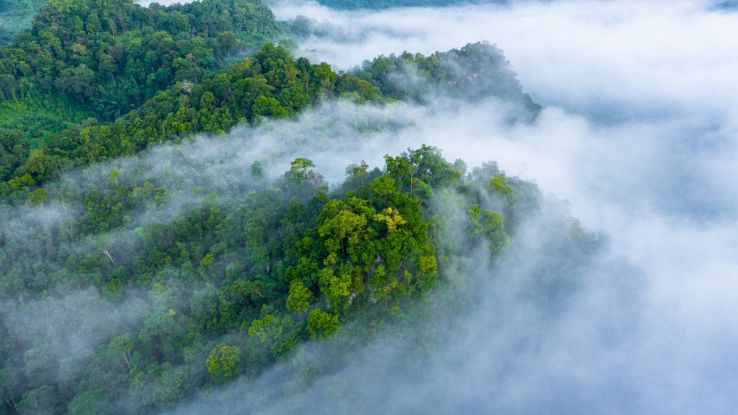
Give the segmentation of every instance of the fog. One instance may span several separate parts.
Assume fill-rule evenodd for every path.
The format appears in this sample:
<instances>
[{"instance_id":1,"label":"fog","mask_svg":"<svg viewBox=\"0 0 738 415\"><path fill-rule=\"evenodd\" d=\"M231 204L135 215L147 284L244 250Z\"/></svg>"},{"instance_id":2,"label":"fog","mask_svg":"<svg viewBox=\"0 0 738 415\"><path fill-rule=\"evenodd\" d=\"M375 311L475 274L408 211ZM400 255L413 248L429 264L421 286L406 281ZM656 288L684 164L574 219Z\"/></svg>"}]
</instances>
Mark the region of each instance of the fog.
<instances>
[{"instance_id":1,"label":"fog","mask_svg":"<svg viewBox=\"0 0 738 415\"><path fill-rule=\"evenodd\" d=\"M464 334L443 339L432 360L431 375L418 378L397 368L413 353L389 337L357 353L356 363L312 383L308 391L287 401L271 400L269 413L331 413L330 396L351 384L357 413L732 413L737 404L738 372L733 354L738 344L738 329L734 323L738 282L738 147L736 142L738 17L707 2L562 1L550 3L522 2L512 6L474 6L434 9L396 9L377 12L337 12L309 3L280 3L275 12L283 20L302 15L313 20L319 34L301 42L302 53L347 68L375 55L407 50L427 53L460 46L469 41L488 40L502 48L533 99L547 106L534 124L509 127L496 122L502 109L492 104L436 106L405 111L390 110L386 116L413 120L389 139L374 137L353 153L374 163L381 154L422 143L439 146L449 160L460 156L472 165L495 159L505 171L535 181L543 190L564 199L586 228L607 235L607 246L591 264L576 272L583 277L583 286L563 298L562 311L548 315L536 301L520 299L523 287L528 290L535 279L523 265L495 271L478 309L463 319ZM275 387L269 375L250 383L237 383L224 392L179 408L178 413L247 409L253 396ZM541 223L534 220L531 231L520 233L508 255L524 255L532 265L552 254L540 245ZM483 267L476 277L489 277Z\"/></svg>"},{"instance_id":2,"label":"fog","mask_svg":"<svg viewBox=\"0 0 738 415\"><path fill-rule=\"evenodd\" d=\"M141 5L147 7L150 5L156 3L161 5L166 6L177 4L185 4L193 2L193 0L139 0L135 2Z\"/></svg>"},{"instance_id":3,"label":"fog","mask_svg":"<svg viewBox=\"0 0 738 415\"><path fill-rule=\"evenodd\" d=\"M729 82L736 70L731 54L738 44L732 24L736 16L730 13L704 11L711 2L691 1L580 1L551 2L519 1L510 6L482 5L461 7L392 9L373 13L335 11L311 2L275 2L274 12L279 19L288 20L301 15L314 20L325 36L314 36L300 43L304 51L346 69L376 55L406 51L426 53L453 48L471 42L486 40L499 46L513 63L523 83L539 102L590 112L605 107L610 112L632 115L644 112L659 116L669 106L686 107L696 99L718 111L725 100L716 100L711 90L702 89L708 84L720 88L722 97L734 96L737 87Z\"/></svg>"},{"instance_id":4,"label":"fog","mask_svg":"<svg viewBox=\"0 0 738 415\"><path fill-rule=\"evenodd\" d=\"M302 347L291 360L255 379L240 379L222 390L211 390L174 409L174 413L231 413L253 409L261 399L264 413L337 413L330 396L349 393L355 405L342 411L354 413L606 413L730 414L738 404L737 326L732 320L738 309L738 143L736 139L738 105L738 15L715 7L715 2L682 1L654 2L581 0L425 9L394 9L376 12L335 12L312 3L279 2L274 12L283 20L305 15L320 33L300 41L300 53L347 69L379 54L407 51L430 53L485 39L501 47L529 94L546 107L533 123L508 124L509 105L492 98L471 104L464 101L438 98L430 105L393 104L378 107L331 101L289 121L269 121L257 128L239 127L225 137L199 137L187 143L158 147L138 157L120 160L69 173L48 190L53 200L68 184L83 180L104 183L113 169L125 172L120 180L155 180L174 185L192 180L217 194L221 202L258 182L247 173L255 160L264 162L268 180L277 178L297 156L310 157L333 186L341 182L346 165L364 160L381 168L383 156L426 144L440 148L447 159L463 158L472 168L494 160L508 173L535 182L549 197L545 209L520 230L499 267L486 264L473 251L468 257L478 261L468 277L479 282L479 304L458 318L422 361L429 366L420 375L405 367L415 354L412 343L388 335L353 352L351 363L306 385L304 392L281 399L283 373L302 369L301 360L328 359L345 338ZM135 295L116 313L92 291L73 292L16 309L1 303L9 330L35 336L53 326L83 327L79 332L47 333L35 341L57 337L59 348L83 359L88 349L107 339L99 327L117 328L141 317ZM591 259L555 276L541 288L540 269L567 262L556 249L556 213L562 210L580 219L585 229L602 234L603 246ZM130 224L109 236L112 244L143 223L164 222L206 202L207 196L186 188L161 207L142 206ZM56 222L79 215L79 207L51 205L20 216L2 210L3 230L20 244L35 222ZM443 316L444 308L427 311L429 319ZM546 289L561 283L563 295ZM80 250L96 241L82 241Z\"/></svg>"}]
</instances>

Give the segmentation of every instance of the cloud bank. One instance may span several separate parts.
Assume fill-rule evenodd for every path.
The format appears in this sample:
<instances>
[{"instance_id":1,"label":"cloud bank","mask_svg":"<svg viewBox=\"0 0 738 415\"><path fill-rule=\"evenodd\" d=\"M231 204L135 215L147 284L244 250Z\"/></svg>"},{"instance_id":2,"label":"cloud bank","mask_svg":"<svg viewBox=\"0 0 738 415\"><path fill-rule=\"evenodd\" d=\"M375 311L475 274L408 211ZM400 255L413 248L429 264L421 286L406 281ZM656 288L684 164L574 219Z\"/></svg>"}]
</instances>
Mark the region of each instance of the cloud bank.
<instances>
[{"instance_id":1,"label":"cloud bank","mask_svg":"<svg viewBox=\"0 0 738 415\"><path fill-rule=\"evenodd\" d=\"M302 53L348 68L381 53L442 50L485 39L503 48L529 94L547 107L533 124L508 124L506 103L492 100L475 103L440 99L428 107L397 103L382 108L330 102L291 121L269 122L256 129L241 128L222 138L201 137L181 145L159 147L139 157L94 167L79 174L106 179L111 170L137 168L159 181L193 177L223 197L254 180L246 172L255 160L264 160L268 178L276 178L295 156L308 156L334 185L342 178L345 165L363 160L380 167L383 156L424 144L438 146L448 159L462 158L472 167L494 159L509 174L535 181L543 190L568 201L569 210L589 229L606 234L606 248L576 269L555 268L553 282L581 281L562 296L542 289L541 268L567 260L552 241L556 229L544 215L531 221L514 242L504 267L479 266L470 276L481 283L479 307L457 319L455 331L440 334L421 375L407 368L416 346L389 335L356 351L350 364L309 384L305 392L284 400L272 391L283 373L300 367L300 358L330 355L331 342L306 346L294 359L256 379L245 379L174 409L174 413L227 413L254 408L254 402L268 398L262 408L265 413L336 413L329 398L336 393L352 393L356 403L344 413L585 413L730 414L738 404L738 377L734 354L738 344L738 328L732 320L738 310L738 181L738 143L736 136L738 113L738 15L698 2L579 1L523 2L510 6L471 6L436 9L399 9L376 12L337 12L309 3L279 3L275 12L285 20L302 14L315 21L323 34L302 41ZM203 202L204 195L186 194L171 200L171 213ZM135 221L165 220L172 215L153 216L144 209ZM97 337L82 341L71 336L65 343L90 345ZM55 210L41 213L56 221L64 215ZM57 309L56 299L37 308ZM10 328L20 330L25 323L20 319Z\"/></svg>"},{"instance_id":2,"label":"cloud bank","mask_svg":"<svg viewBox=\"0 0 738 415\"><path fill-rule=\"evenodd\" d=\"M658 116L666 105L687 106L696 99L718 108L727 101L714 98L714 91L720 90L723 97L734 96L737 88L729 82L736 70L732 52L738 44L733 27L735 14L709 10L705 1L662 1L644 2L628 0L580 1L518 1L506 6L492 4L439 8L404 8L373 12L343 12L330 9L313 2L277 1L274 8L277 17L286 20L301 16L314 20L326 35L310 37L301 43L304 52L345 68L352 67L373 56L404 51L430 53L485 39L503 49L518 72L523 83L540 103L557 105L589 112L604 106L626 115L636 115L646 109ZM707 90L700 88L707 85L714 87Z\"/></svg>"},{"instance_id":3,"label":"cloud bank","mask_svg":"<svg viewBox=\"0 0 738 415\"><path fill-rule=\"evenodd\" d=\"M193 2L195 0L138 0L137 3L143 6L147 7L152 4L156 3L161 5L166 6L177 4L185 4Z\"/></svg>"},{"instance_id":4,"label":"cloud bank","mask_svg":"<svg viewBox=\"0 0 738 415\"><path fill-rule=\"evenodd\" d=\"M275 10L281 19L306 15L321 31L302 42L303 53L348 68L371 56L408 50L427 53L485 39L502 47L532 97L548 106L533 125L504 126L495 121L504 110L492 103L471 106L438 104L430 108L388 112L387 117L410 117L413 121L387 139L380 136L358 145L354 153L364 158L423 143L439 146L448 158L462 157L472 165L495 159L505 171L536 181L543 190L569 200L571 211L589 228L607 234L607 250L578 272L585 283L559 304L562 310L556 313L523 296L537 281L530 268L518 266L499 271L482 268L476 278L493 281L484 286L482 306L462 320L467 331L443 338L430 376L414 377L397 364L408 360L408 345L387 338L357 354L356 363L313 383L306 393L286 401L270 400L267 413L331 413L330 394L347 392L341 385L357 387L355 411L390 413L731 413L738 402L734 393L738 384L732 351L738 346L738 332L732 318L737 312L738 264L735 248L738 237L738 146L736 135L738 59L733 52L738 41L737 16L705 2L564 1L549 3L528 2L510 6L472 6L437 9L399 9L377 12L337 12L309 3L283 3ZM268 389L277 370L250 384L238 383L224 392L179 408L177 413L245 409L252 395ZM552 254L535 228L520 235L513 251L535 262Z\"/></svg>"}]
</instances>

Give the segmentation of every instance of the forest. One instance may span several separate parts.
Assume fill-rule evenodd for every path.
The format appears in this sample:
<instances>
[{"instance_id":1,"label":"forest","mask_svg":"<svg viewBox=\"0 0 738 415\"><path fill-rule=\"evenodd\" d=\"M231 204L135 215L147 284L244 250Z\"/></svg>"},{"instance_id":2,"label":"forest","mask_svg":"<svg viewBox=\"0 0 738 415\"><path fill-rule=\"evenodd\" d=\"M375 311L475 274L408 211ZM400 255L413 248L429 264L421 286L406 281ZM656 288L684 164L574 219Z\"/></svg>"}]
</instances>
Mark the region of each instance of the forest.
<instances>
[{"instance_id":1,"label":"forest","mask_svg":"<svg viewBox=\"0 0 738 415\"><path fill-rule=\"evenodd\" d=\"M201 140L228 141L236 128L256 129L291 120L330 101L381 107L400 102L422 106L440 97L475 102L491 98L507 101L519 109L508 123L530 123L542 110L525 92L499 49L484 42L426 56L410 53L377 57L347 72L297 56L282 42L289 32L261 0L204 0L184 5L142 7L129 0L48 0L29 26L0 48L0 370L0 414L89 414L156 413L240 379L255 380L274 366L292 360L304 346L334 338L350 339L351 347L368 343L388 330L420 343L434 343L433 330L440 330L474 304L475 281L466 277L481 246L484 263L497 264L524 220L540 213L544 198L536 185L505 174L493 162L469 170L463 160L447 161L439 149L422 144L398 154L386 154L383 165L370 167L358 153L340 183L329 183L306 153L292 159L288 169L275 177L268 172L269 160L257 159L214 180L205 165L177 156ZM555 267L574 268L599 246L597 240L563 211L555 216L556 230L550 244L564 254ZM289 394L347 362L347 351L326 364L307 363L275 393ZM449 313L429 331L422 312L442 305ZM394 126L365 120L360 131L392 131ZM267 396L249 403L254 410L270 405ZM15 13L5 1L0 11Z\"/></svg>"},{"instance_id":2,"label":"forest","mask_svg":"<svg viewBox=\"0 0 738 415\"><path fill-rule=\"evenodd\" d=\"M12 42L15 35L20 31L30 26L31 22L38 11L45 1L43 0L4 0L0 2L0 44L6 44Z\"/></svg>"},{"instance_id":3,"label":"forest","mask_svg":"<svg viewBox=\"0 0 738 415\"><path fill-rule=\"evenodd\" d=\"M161 92L138 108L112 122L105 123L90 118L79 124L68 126L37 145L23 136L23 130L11 127L0 131L2 159L6 161L0 185L0 194L28 194L32 191L41 191L37 186L54 177L65 168L122 156L132 155L154 144L180 139L199 132L224 133L239 122L255 123L262 117L281 118L290 116L322 100L341 97L361 102L377 102L391 100L421 100L432 90L451 96L464 96L470 99L493 96L512 101L521 107L521 119L532 119L540 109L522 89L497 49L487 44L481 43L427 57L410 54L375 58L355 72L336 73L326 64L312 64L304 58L294 59L286 49L267 44L256 54L226 69L209 75L200 83L182 81ZM397 80L415 74L425 80L411 87L400 87ZM484 81L469 82L470 77L478 77Z\"/></svg>"},{"instance_id":4,"label":"forest","mask_svg":"<svg viewBox=\"0 0 738 415\"><path fill-rule=\"evenodd\" d=\"M207 191L193 174L193 181L158 182L146 179L142 168L111 169L106 177L86 173L72 181L63 181L50 190L44 209L58 209L60 203L77 212L50 223L40 216L12 221L3 228L1 268L6 271L0 282L3 295L3 390L7 410L23 413L89 413L150 412L170 406L201 388L211 388L240 376L255 376L273 363L290 355L301 343L334 335L357 318L369 322L351 330L354 341L367 341L384 325L401 324L411 337L413 314L402 311L413 298L433 300L444 285L459 284L460 266L453 259L484 244L492 261L505 247L519 220L537 209L540 196L534 185L507 177L491 165L485 170L465 172L462 164L449 164L433 148L425 147L386 159L385 168L369 170L364 163L348 166L345 184L331 191L308 159L296 158L287 172L272 184L260 182L259 164L251 166L254 185L230 189L231 195L203 194L201 202L178 206L174 220L157 219L143 225L134 219L145 210L147 216L169 215L172 201L191 191ZM47 296L58 296L61 308L79 307L111 313L98 321L92 317L81 326L31 322L36 313L48 312L37 305ZM430 202L435 197L444 197L467 221L462 243L444 239L444 228L450 226ZM64 352L69 346L55 341L71 338L76 330L95 331L100 341L93 349ZM592 243L566 224L569 249L585 253ZM122 322L115 315L131 312Z\"/></svg>"},{"instance_id":5,"label":"forest","mask_svg":"<svg viewBox=\"0 0 738 415\"><path fill-rule=\"evenodd\" d=\"M94 1L90 0L51 0L36 14L31 28L18 35L13 42L0 48L0 105L4 116L0 129L21 129L33 142L88 118L111 121L138 107L157 93L179 81L199 82L206 75L224 67L237 58L236 54L256 49L265 41L280 39L283 28L261 0L210 0L165 8L160 6L144 8L129 0Z\"/></svg>"}]
</instances>

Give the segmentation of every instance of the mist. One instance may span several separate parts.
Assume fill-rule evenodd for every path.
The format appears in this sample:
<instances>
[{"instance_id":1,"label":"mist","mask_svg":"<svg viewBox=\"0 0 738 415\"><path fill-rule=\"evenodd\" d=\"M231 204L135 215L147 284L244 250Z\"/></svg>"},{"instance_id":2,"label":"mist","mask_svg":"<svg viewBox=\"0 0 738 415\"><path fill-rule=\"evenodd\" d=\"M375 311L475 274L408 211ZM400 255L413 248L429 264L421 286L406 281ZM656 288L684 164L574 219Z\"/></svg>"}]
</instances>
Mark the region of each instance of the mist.
<instances>
[{"instance_id":1,"label":"mist","mask_svg":"<svg viewBox=\"0 0 738 415\"><path fill-rule=\"evenodd\" d=\"M423 143L439 146L450 160L459 156L475 167L488 160L497 160L505 171L536 181L541 188L567 198L570 211L583 220L585 228L605 233L608 245L592 262L568 275L558 275L550 284L563 284L567 277L581 280L583 284L562 297L525 298L528 290L537 290L540 269L562 260L543 235L551 224L534 218L510 247L509 267L495 270L483 267L470 277L484 282L480 306L462 320L463 335L439 340L442 345L429 360L436 361L430 376L414 377L396 369L414 353L412 346L388 337L358 353L357 363L325 378L319 378L304 395L269 402L267 413L331 413L333 407L315 405L350 385L359 389L352 412L425 413L507 412L512 413L587 411L597 413L692 413L696 412L729 413L735 401L731 393L736 381L726 369L737 337L729 316L735 311L734 296L736 263L733 254L736 238L733 205L706 200L702 207L695 195L669 197L674 173L679 173L682 154L664 162L659 138L678 129L671 125L634 123L604 127L556 108L545 109L534 125L507 126L494 116L506 112L490 101L474 107L463 105L400 108L326 107L307 114L294 123L294 130L317 131L325 147L301 143L299 152L313 158L331 181L340 176L340 170L332 166L346 164L354 153L376 166L381 156ZM176 413L249 411L256 398L281 385L268 374L264 378L237 383L222 394L180 408ZM344 122L367 112L385 117L400 128L367 136L332 126L337 135L324 135L313 120L340 114ZM638 131L651 133L636 151L623 152L620 140ZM712 161L708 159L690 162L709 171ZM279 123L275 131L285 142L285 124ZM553 300L562 311L552 314L549 305ZM330 346L313 345L324 355ZM674 169L660 172L653 164Z\"/></svg>"},{"instance_id":2,"label":"mist","mask_svg":"<svg viewBox=\"0 0 738 415\"><path fill-rule=\"evenodd\" d=\"M138 0L137 3L143 6L147 7L154 3L159 4L163 6L168 6L176 4L185 4L190 3L194 0Z\"/></svg>"},{"instance_id":3,"label":"mist","mask_svg":"<svg viewBox=\"0 0 738 415\"><path fill-rule=\"evenodd\" d=\"M282 20L304 15L320 30L300 42L300 53L348 69L376 55L407 51L430 53L485 39L501 48L533 100L546 106L533 122L509 124L510 105L493 97L477 102L437 97L428 105L397 103L380 106L359 105L346 101L328 102L289 121L268 121L255 128L242 125L223 137L200 136L181 144L160 146L139 156L72 171L48 188L52 200L80 180L100 188L114 170L124 172L119 180L160 182L179 190L161 206L140 206L127 225L109 234L110 245L123 244L141 224L164 223L207 203L213 193L222 204L261 183L278 179L294 157L309 157L333 187L341 183L346 165L366 160L372 167L382 167L382 157L426 144L440 148L447 159L464 159L471 169L495 160L507 174L535 182L547 195L543 210L522 226L500 264L487 264L477 251L465 258L476 265L465 275L480 287L474 308L456 318L420 361L428 366L419 372L412 370L417 345L389 333L353 352L346 365L308 383L300 394L282 394L284 373L294 373L342 348L343 338L304 346L293 358L255 379L243 378L220 390L209 390L174 409L172 413L335 413L330 396L349 393L355 403L346 413L610 413L729 414L738 406L737 327L732 318L738 311L738 143L736 139L738 108L738 16L709 2L588 1L584 0L365 12L337 12L312 3L278 2L275 12ZM38 342L56 338L58 351L80 360L112 330L138 320L144 299L132 292L117 310L94 292L67 287L69 292L18 308L0 303L8 328ZM8 210L0 211L3 233L20 244L29 231L81 216L82 206L51 205L19 216ZM586 261L572 266L557 244L559 212L579 218L584 228L601 236L602 246ZM248 171L255 161L263 162L267 178L254 178ZM423 311L430 318L444 318L444 307ZM96 249L96 241L83 240L75 249ZM541 280L542 269L554 269L548 280ZM78 332L47 328L82 327Z\"/></svg>"},{"instance_id":4,"label":"mist","mask_svg":"<svg viewBox=\"0 0 738 415\"><path fill-rule=\"evenodd\" d=\"M583 282L560 299L558 312L552 312L539 297L524 295L536 284L535 264L552 260L555 253L541 240L542 218L533 219L517 237L502 268L481 267L472 277L485 282L480 305L459 323L466 329L439 336L441 345L433 350L429 376L413 376L402 368L414 349L389 335L357 353L355 363L311 383L307 391L284 401L270 400L266 413L329 413L331 394L352 392L355 413L732 413L737 403L738 379L733 351L738 345L738 332L732 318L738 310L735 293L738 286L738 184L736 129L738 72L736 15L707 2L562 1L551 3L523 2L510 6L472 6L431 9L397 9L375 12L338 12L310 3L279 3L275 13L283 20L305 15L320 31L301 42L302 54L349 68L377 54L442 50L485 39L503 49L529 94L546 107L534 123L511 126L499 122L505 106L491 101L475 105L441 103L399 111L390 107L384 116L402 121L400 130L355 141L354 153L376 164L381 155L424 143L440 147L448 159L461 158L473 166L495 159L507 173L531 180L563 202L586 229L603 233L607 243L591 262L571 273ZM247 411L253 398L280 384L274 380L289 364L252 381L246 380L177 409L175 413ZM323 163L343 158L305 151ZM330 350L330 344L308 347Z\"/></svg>"}]
</instances>

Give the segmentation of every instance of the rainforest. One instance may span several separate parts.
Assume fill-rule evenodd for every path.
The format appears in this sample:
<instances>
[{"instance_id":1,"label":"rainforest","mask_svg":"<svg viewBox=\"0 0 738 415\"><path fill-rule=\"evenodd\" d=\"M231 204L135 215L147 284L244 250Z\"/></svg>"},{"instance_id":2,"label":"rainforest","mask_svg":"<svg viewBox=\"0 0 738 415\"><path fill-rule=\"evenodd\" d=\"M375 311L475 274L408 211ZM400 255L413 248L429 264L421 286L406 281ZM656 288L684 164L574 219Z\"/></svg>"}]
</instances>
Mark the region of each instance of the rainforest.
<instances>
[{"instance_id":1,"label":"rainforest","mask_svg":"<svg viewBox=\"0 0 738 415\"><path fill-rule=\"evenodd\" d=\"M384 1L338 0L205 0L183 1L89 0L0 0L0 414L337 414L732 413L738 404L735 359L738 274L738 122L738 24L734 5L704 0L646 4L634 0Z\"/></svg>"}]
</instances>

